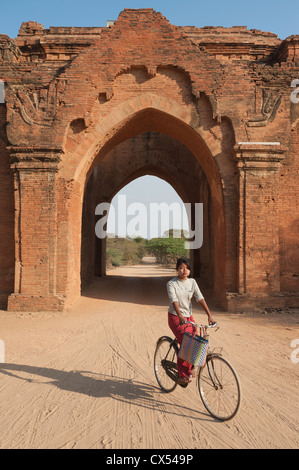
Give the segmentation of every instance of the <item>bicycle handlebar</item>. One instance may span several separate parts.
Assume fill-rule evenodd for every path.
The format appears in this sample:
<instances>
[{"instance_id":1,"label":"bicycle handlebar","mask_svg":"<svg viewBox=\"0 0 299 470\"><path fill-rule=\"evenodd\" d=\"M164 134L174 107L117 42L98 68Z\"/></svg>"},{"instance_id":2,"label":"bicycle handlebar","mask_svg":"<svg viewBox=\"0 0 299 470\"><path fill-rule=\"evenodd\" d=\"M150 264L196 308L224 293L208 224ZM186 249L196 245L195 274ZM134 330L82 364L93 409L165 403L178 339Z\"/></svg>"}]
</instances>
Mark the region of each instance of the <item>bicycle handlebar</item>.
<instances>
[{"instance_id":1,"label":"bicycle handlebar","mask_svg":"<svg viewBox=\"0 0 299 470\"><path fill-rule=\"evenodd\" d=\"M218 324L218 322L216 322L211 325L198 325L193 322L189 321L188 320L185 324L189 323L197 327L198 328L213 328L217 326Z\"/></svg>"}]
</instances>

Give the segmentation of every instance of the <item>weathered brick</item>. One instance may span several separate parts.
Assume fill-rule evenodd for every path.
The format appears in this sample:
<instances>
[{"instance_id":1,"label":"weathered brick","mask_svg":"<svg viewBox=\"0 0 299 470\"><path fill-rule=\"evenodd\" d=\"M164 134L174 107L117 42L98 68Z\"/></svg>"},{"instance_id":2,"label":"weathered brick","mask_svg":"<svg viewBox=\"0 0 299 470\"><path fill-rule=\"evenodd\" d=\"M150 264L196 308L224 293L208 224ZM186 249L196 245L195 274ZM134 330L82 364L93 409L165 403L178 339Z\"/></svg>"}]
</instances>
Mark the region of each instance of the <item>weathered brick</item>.
<instances>
[{"instance_id":1,"label":"weathered brick","mask_svg":"<svg viewBox=\"0 0 299 470\"><path fill-rule=\"evenodd\" d=\"M125 9L112 26L89 28L44 27L31 21L22 24L16 41L0 34L0 77L6 83L6 104L0 104L1 207L0 254L0 300L12 310L62 310L80 295L80 285L105 272L105 243L95 238L95 206L102 201L109 201L121 187L140 175L153 174L169 182L185 202L204 202L204 247L191 254L194 274L220 304L229 309L262 306L299 305L298 188L299 153L299 105L290 101L292 79L299 79L299 36L291 36L282 41L273 33L239 27L177 27L152 9Z\"/></svg>"}]
</instances>

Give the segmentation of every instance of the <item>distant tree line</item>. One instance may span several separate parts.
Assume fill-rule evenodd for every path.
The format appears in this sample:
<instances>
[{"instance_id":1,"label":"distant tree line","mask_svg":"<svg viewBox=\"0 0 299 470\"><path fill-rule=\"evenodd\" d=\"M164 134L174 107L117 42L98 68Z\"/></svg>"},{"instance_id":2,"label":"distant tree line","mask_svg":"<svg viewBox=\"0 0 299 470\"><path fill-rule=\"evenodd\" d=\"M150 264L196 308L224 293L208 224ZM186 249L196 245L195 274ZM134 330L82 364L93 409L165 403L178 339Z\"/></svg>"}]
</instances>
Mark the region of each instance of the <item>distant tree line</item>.
<instances>
[{"instance_id":1,"label":"distant tree line","mask_svg":"<svg viewBox=\"0 0 299 470\"><path fill-rule=\"evenodd\" d=\"M116 236L112 237L107 236L106 247L106 258L107 266L117 266L133 264L139 264L144 256L154 256L157 262L165 266L173 266L175 263L177 258L183 256L188 256L188 250L185 249L185 237L183 231L175 231L172 229L164 233L164 236L148 240L138 236L134 238L129 237L125 238L120 238Z\"/></svg>"}]
</instances>

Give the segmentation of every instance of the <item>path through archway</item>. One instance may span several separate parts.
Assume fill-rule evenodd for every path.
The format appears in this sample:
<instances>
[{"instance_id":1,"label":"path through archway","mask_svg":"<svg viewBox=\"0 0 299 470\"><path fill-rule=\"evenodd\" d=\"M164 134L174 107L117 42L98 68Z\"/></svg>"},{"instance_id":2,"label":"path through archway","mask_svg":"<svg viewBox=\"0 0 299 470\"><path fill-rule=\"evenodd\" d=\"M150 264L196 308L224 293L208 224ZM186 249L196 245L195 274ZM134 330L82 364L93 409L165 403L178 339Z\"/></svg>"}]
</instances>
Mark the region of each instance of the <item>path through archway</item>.
<instances>
[{"instance_id":1,"label":"path through archway","mask_svg":"<svg viewBox=\"0 0 299 470\"><path fill-rule=\"evenodd\" d=\"M208 165L204 160L203 143L200 153L197 145L197 156L182 142L170 134L175 133L175 128L167 134L163 132L153 131L138 133L126 139L118 137L116 145L105 153L100 151L96 158L97 164L91 172L85 188L83 208L82 227L81 271L83 286L91 282L95 275L100 276L105 275L106 263L105 255L106 249L105 239L98 239L94 234L94 228L96 223L95 212L95 207L102 202L110 203L120 189L133 180L144 175L151 175L159 177L170 184L179 195L184 203L188 204L194 208L194 203L203 203L203 244L198 248L190 251L190 255L194 277L199 278L201 283L212 292L219 292L218 299L221 304L221 296L224 296L223 279L219 275L219 265L224 272L224 256L217 251L217 240L221 239L224 244L224 231L221 225L225 217L217 212L222 204L221 188L217 187L217 176L210 174L210 183L202 165L213 167L213 163ZM145 124L147 112L139 122L142 130ZM196 217L193 212L193 230ZM211 182L215 195L211 193ZM132 130L128 124L129 135ZM133 118L134 129L136 124ZM215 233L215 220L217 221Z\"/></svg>"}]
</instances>

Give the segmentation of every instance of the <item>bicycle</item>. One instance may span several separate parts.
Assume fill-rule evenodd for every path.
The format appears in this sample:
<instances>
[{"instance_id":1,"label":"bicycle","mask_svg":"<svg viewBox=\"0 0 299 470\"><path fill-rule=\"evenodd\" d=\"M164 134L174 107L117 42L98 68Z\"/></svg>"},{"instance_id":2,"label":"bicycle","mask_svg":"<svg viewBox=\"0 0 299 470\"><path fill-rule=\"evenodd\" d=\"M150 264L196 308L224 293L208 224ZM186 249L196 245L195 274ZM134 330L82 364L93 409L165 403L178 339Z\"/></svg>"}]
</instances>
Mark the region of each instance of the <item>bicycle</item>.
<instances>
[{"instance_id":1,"label":"bicycle","mask_svg":"<svg viewBox=\"0 0 299 470\"><path fill-rule=\"evenodd\" d=\"M228 360L223 357L221 352L216 352L208 349L205 366L199 368L199 372L197 376L197 385L202 402L208 412L215 418L222 421L226 421L231 419L235 416L239 409L241 401L241 389L239 380L236 372ZM177 358L179 350L178 340L167 336L163 336L158 339L154 356L154 368L156 379L161 389L167 393L174 391L178 384ZM205 338L208 338L207 329L216 327L217 323L210 325L194 325L198 328L203 328ZM181 386L185 388L188 384L179 384Z\"/></svg>"}]
</instances>

